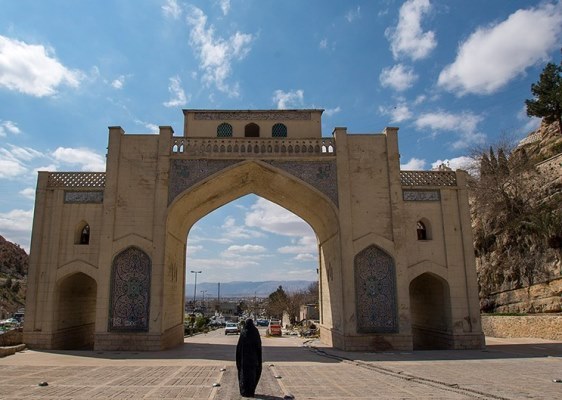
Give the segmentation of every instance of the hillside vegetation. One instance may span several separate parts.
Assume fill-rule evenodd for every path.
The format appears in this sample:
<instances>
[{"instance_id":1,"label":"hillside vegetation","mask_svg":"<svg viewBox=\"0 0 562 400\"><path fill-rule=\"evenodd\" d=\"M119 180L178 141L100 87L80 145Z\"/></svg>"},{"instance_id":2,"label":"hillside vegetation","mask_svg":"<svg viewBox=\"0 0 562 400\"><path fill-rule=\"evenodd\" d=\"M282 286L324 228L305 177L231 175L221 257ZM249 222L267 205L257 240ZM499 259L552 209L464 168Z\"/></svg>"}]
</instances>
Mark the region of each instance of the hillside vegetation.
<instances>
[{"instance_id":1,"label":"hillside vegetation","mask_svg":"<svg viewBox=\"0 0 562 400\"><path fill-rule=\"evenodd\" d=\"M543 124L524 141L514 148L502 143L476 155L480 161L478 172L471 182L471 207L481 309L486 312L561 312L560 289L562 285L562 138L556 122L551 124Z\"/></svg>"},{"instance_id":2,"label":"hillside vegetation","mask_svg":"<svg viewBox=\"0 0 562 400\"><path fill-rule=\"evenodd\" d=\"M29 258L25 251L18 245L7 241L4 237L0 236L0 319L4 318L25 306L25 298L27 282L27 274L29 262Z\"/></svg>"}]
</instances>

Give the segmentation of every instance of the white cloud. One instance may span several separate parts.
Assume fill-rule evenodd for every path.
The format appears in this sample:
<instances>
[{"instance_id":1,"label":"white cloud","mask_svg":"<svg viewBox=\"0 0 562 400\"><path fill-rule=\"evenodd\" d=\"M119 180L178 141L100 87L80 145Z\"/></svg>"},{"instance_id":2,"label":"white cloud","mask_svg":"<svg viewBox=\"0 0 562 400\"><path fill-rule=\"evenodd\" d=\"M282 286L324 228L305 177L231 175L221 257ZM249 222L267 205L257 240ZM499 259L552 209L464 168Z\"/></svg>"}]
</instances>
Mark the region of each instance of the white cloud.
<instances>
[{"instance_id":1,"label":"white cloud","mask_svg":"<svg viewBox=\"0 0 562 400\"><path fill-rule=\"evenodd\" d=\"M405 66L402 64L398 64L391 67L384 68L379 76L380 83L384 87L389 87L397 91L403 91L413 86L414 82L418 79L418 75L416 75L411 67Z\"/></svg>"},{"instance_id":2,"label":"white cloud","mask_svg":"<svg viewBox=\"0 0 562 400\"><path fill-rule=\"evenodd\" d=\"M120 75L119 77L115 79L111 82L111 86L116 89L122 89L125 82L126 77L124 75Z\"/></svg>"},{"instance_id":3,"label":"white cloud","mask_svg":"<svg viewBox=\"0 0 562 400\"><path fill-rule=\"evenodd\" d=\"M411 119L413 115L409 108L407 104L402 102L393 107L387 107L379 106L379 112L383 115L389 115L391 118L390 122L394 122L398 123L407 120Z\"/></svg>"},{"instance_id":4,"label":"white cloud","mask_svg":"<svg viewBox=\"0 0 562 400\"><path fill-rule=\"evenodd\" d=\"M241 256L258 254L266 252L267 249L265 247L258 245L247 244L243 245L232 245L228 247L225 251L225 255L232 256Z\"/></svg>"},{"instance_id":5,"label":"white cloud","mask_svg":"<svg viewBox=\"0 0 562 400\"><path fill-rule=\"evenodd\" d=\"M10 241L18 244L28 252L29 252L31 232L33 216L33 210L27 210L15 209L5 213L0 213L0 231L5 238Z\"/></svg>"},{"instance_id":6,"label":"white cloud","mask_svg":"<svg viewBox=\"0 0 562 400\"><path fill-rule=\"evenodd\" d=\"M421 170L425 169L426 161L422 159L412 158L405 164L401 164L400 167L401 170Z\"/></svg>"},{"instance_id":7,"label":"white cloud","mask_svg":"<svg viewBox=\"0 0 562 400\"><path fill-rule=\"evenodd\" d=\"M327 116L328 117L330 117L342 111L341 110L341 109L338 105L337 107L329 109L325 109L323 114Z\"/></svg>"},{"instance_id":8,"label":"white cloud","mask_svg":"<svg viewBox=\"0 0 562 400\"><path fill-rule=\"evenodd\" d=\"M279 253L284 254L290 254L313 253L318 253L318 245L316 237L311 231L307 235L300 237L294 241L294 245L281 247L278 250Z\"/></svg>"},{"instance_id":9,"label":"white cloud","mask_svg":"<svg viewBox=\"0 0 562 400\"><path fill-rule=\"evenodd\" d=\"M478 125L483 119L482 117L468 112L458 114L454 114L442 111L439 111L420 115L415 122L416 127L420 130L427 129L431 129L433 134L440 132L458 133L459 137L452 144L453 148L457 149L466 147L473 144L481 143L485 140L485 135L478 131Z\"/></svg>"},{"instance_id":10,"label":"white cloud","mask_svg":"<svg viewBox=\"0 0 562 400\"><path fill-rule=\"evenodd\" d=\"M258 266L261 264L254 259L246 258L224 257L225 258L221 258L195 259L190 259L190 265L197 265L197 268L200 268L205 271L208 270L213 271L211 270L215 269L219 264L222 270L239 270L246 269L250 267ZM223 281L229 281L234 280L233 277L229 277L223 275L216 278L216 280Z\"/></svg>"},{"instance_id":11,"label":"white cloud","mask_svg":"<svg viewBox=\"0 0 562 400\"><path fill-rule=\"evenodd\" d=\"M225 219L225 221L221 227L223 232L223 238L230 240L239 239L246 239L263 237L265 235L258 231L246 228L245 226L237 225L235 218L230 216Z\"/></svg>"},{"instance_id":12,"label":"white cloud","mask_svg":"<svg viewBox=\"0 0 562 400\"><path fill-rule=\"evenodd\" d=\"M9 145L5 148L0 148L0 179L12 179L23 176L29 172L29 168L27 163L36 158L43 157L43 154L33 149L25 147L18 147L13 145Z\"/></svg>"},{"instance_id":13,"label":"white cloud","mask_svg":"<svg viewBox=\"0 0 562 400\"><path fill-rule=\"evenodd\" d=\"M41 45L30 44L0 35L0 86L29 95L39 97L56 95L58 86L65 85L72 87L78 87L84 75L81 71L68 69L52 56L53 51Z\"/></svg>"},{"instance_id":14,"label":"white cloud","mask_svg":"<svg viewBox=\"0 0 562 400\"><path fill-rule=\"evenodd\" d=\"M311 261L315 261L318 259L312 254L299 254L293 258L298 261L308 262Z\"/></svg>"},{"instance_id":15,"label":"white cloud","mask_svg":"<svg viewBox=\"0 0 562 400\"><path fill-rule=\"evenodd\" d=\"M310 226L299 217L278 205L262 198L258 198L255 204L251 206L251 210L245 217L246 226L259 228L267 232L288 236L304 237L305 236L315 236Z\"/></svg>"},{"instance_id":16,"label":"white cloud","mask_svg":"<svg viewBox=\"0 0 562 400\"><path fill-rule=\"evenodd\" d=\"M34 200L33 199L35 198L36 190L33 188L31 186L20 191L19 190L19 194L26 198Z\"/></svg>"},{"instance_id":17,"label":"white cloud","mask_svg":"<svg viewBox=\"0 0 562 400\"><path fill-rule=\"evenodd\" d=\"M359 18L360 18L361 15L360 10L360 6L357 6L356 9L349 10L346 14L345 17L346 20L350 23Z\"/></svg>"},{"instance_id":18,"label":"white cloud","mask_svg":"<svg viewBox=\"0 0 562 400\"><path fill-rule=\"evenodd\" d=\"M26 167L18 160L4 158L0 153L0 179L10 179L15 178L24 174L28 171Z\"/></svg>"},{"instance_id":19,"label":"white cloud","mask_svg":"<svg viewBox=\"0 0 562 400\"><path fill-rule=\"evenodd\" d=\"M105 161L102 156L89 149L83 148L70 148L58 147L52 154L52 155L56 161L72 165L80 165L82 171L105 171Z\"/></svg>"},{"instance_id":20,"label":"white cloud","mask_svg":"<svg viewBox=\"0 0 562 400\"><path fill-rule=\"evenodd\" d=\"M302 106L304 98L304 90L299 90L284 92L281 90L277 90L274 92L273 101L277 104L277 108L280 109L297 108Z\"/></svg>"},{"instance_id":21,"label":"white cloud","mask_svg":"<svg viewBox=\"0 0 562 400\"><path fill-rule=\"evenodd\" d=\"M215 28L211 25L207 28L207 16L198 8L191 6L187 19L188 23L192 28L190 34L190 43L200 61L200 67L203 71L203 82L207 85L213 85L220 91L226 93L230 96L235 97L239 96L238 89L238 84L230 85L227 83L227 79L231 74L232 69L231 65L234 60L240 60L244 58L250 50L250 45L253 39L253 35L237 32L228 39L219 38L215 37Z\"/></svg>"},{"instance_id":22,"label":"white cloud","mask_svg":"<svg viewBox=\"0 0 562 400\"><path fill-rule=\"evenodd\" d=\"M459 169L465 170L469 172L475 171L477 166L477 161L471 157L465 156L461 156L451 159L437 160L431 164L432 169L437 169L441 165L445 165L450 168L454 170Z\"/></svg>"},{"instance_id":23,"label":"white cloud","mask_svg":"<svg viewBox=\"0 0 562 400\"><path fill-rule=\"evenodd\" d=\"M531 132L537 130L540 126L542 118L534 117L529 117L526 112L526 108L525 104L517 114L517 118L526 123L519 129L521 133L526 135Z\"/></svg>"},{"instance_id":24,"label":"white cloud","mask_svg":"<svg viewBox=\"0 0 562 400\"><path fill-rule=\"evenodd\" d=\"M219 5L222 11L225 16L229 13L231 4L230 5L230 0L219 0Z\"/></svg>"},{"instance_id":25,"label":"white cloud","mask_svg":"<svg viewBox=\"0 0 562 400\"><path fill-rule=\"evenodd\" d=\"M178 76L169 78L170 83L167 90L171 93L172 97L169 101L163 103L164 106L168 107L172 107L185 106L188 100L182 87L181 86L181 80Z\"/></svg>"},{"instance_id":26,"label":"white cloud","mask_svg":"<svg viewBox=\"0 0 562 400\"><path fill-rule=\"evenodd\" d=\"M562 5L558 4L544 4L536 8L524 9L519 10L509 16L506 20L494 25L479 28L464 42L459 47L456 59L453 63L444 68L439 77L438 84L447 90L461 94L469 93L486 94L494 93L516 77L525 73L527 68L543 60L547 60L549 50L559 46L562 34Z\"/></svg>"},{"instance_id":27,"label":"white cloud","mask_svg":"<svg viewBox=\"0 0 562 400\"><path fill-rule=\"evenodd\" d=\"M0 137L6 137L8 133L16 135L21 133L21 131L15 122L7 120L0 120Z\"/></svg>"},{"instance_id":28,"label":"white cloud","mask_svg":"<svg viewBox=\"0 0 562 400\"><path fill-rule=\"evenodd\" d=\"M182 11L180 6L177 1L178 0L166 0L164 5L161 7L163 12L164 16L173 18L174 19L179 19L181 15Z\"/></svg>"},{"instance_id":29,"label":"white cloud","mask_svg":"<svg viewBox=\"0 0 562 400\"><path fill-rule=\"evenodd\" d=\"M389 29L385 32L387 37L390 41L392 51L395 58L405 56L415 60L426 58L436 46L437 42L433 31L422 32L421 23L422 16L430 12L432 8L429 0L407 0L401 7L399 13L399 21L395 29Z\"/></svg>"},{"instance_id":30,"label":"white cloud","mask_svg":"<svg viewBox=\"0 0 562 400\"><path fill-rule=\"evenodd\" d=\"M328 45L328 42L326 38L325 38L320 41L319 46L322 49L326 49Z\"/></svg>"}]
</instances>

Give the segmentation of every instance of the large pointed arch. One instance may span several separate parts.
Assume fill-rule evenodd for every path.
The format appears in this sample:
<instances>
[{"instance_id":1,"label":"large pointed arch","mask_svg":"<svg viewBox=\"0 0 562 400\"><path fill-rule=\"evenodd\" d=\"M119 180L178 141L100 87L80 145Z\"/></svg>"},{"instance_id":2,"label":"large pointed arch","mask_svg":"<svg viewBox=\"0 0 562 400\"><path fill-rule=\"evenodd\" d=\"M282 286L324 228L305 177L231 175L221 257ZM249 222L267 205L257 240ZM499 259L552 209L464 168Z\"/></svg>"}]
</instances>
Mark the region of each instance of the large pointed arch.
<instances>
[{"instance_id":1,"label":"large pointed arch","mask_svg":"<svg viewBox=\"0 0 562 400\"><path fill-rule=\"evenodd\" d=\"M267 199L289 210L307 222L315 231L321 243L338 233L337 210L334 205L326 196L303 181L269 165L256 161L242 162L213 175L177 196L168 209L167 230L178 238L184 237L194 223L212 211L238 198L252 193Z\"/></svg>"},{"instance_id":2,"label":"large pointed arch","mask_svg":"<svg viewBox=\"0 0 562 400\"><path fill-rule=\"evenodd\" d=\"M310 225L317 235L319 250L319 273L321 312L321 323L324 332L330 332L334 326L341 326L341 310L337 306L341 301L332 301L333 298L341 298L341 258L337 209L332 201L325 195L308 184L284 171L259 161L246 161L224 169L180 193L169 206L166 222L166 238L165 263L169 266L185 265L186 257L185 253L187 235L193 225L203 217L222 206L247 194L255 194L279 205L294 213ZM183 323L183 300L185 296L185 267L180 273L181 279L165 281L167 295L165 301L166 314L163 321L164 329L172 329Z\"/></svg>"}]
</instances>

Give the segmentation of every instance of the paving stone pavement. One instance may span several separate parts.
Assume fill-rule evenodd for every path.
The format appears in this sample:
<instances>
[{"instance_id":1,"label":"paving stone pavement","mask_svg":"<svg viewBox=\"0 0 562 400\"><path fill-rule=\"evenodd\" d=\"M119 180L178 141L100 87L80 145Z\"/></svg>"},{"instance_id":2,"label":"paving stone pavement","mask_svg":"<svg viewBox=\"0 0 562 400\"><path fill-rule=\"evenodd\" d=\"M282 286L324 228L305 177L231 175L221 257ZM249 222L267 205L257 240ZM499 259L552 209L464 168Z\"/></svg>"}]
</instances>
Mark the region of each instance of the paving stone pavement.
<instances>
[{"instance_id":1,"label":"paving stone pavement","mask_svg":"<svg viewBox=\"0 0 562 400\"><path fill-rule=\"evenodd\" d=\"M256 391L256 398L264 400L283 400L292 397L299 400L366 399L562 399L562 384L553 381L562 378L562 343L538 340L488 339L488 348L482 351L423 351L417 352L353 353L328 348L315 341L305 342L300 338L284 337L280 338L263 338L264 362L262 377ZM0 399L183 399L234 400L245 399L239 395L234 355L237 337L226 338L211 334L187 338L184 345L167 351L150 353L69 351L47 352L28 350L0 359ZM38 386L45 381L49 386Z\"/></svg>"}]
</instances>

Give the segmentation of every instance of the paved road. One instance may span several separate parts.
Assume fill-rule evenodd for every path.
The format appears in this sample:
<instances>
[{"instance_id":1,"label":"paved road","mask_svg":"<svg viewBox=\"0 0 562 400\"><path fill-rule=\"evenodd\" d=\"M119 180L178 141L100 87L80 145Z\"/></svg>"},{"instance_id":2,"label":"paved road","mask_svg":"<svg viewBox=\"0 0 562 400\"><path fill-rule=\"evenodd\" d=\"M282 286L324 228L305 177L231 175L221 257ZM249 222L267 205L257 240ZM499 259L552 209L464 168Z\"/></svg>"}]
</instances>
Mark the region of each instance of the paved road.
<instances>
[{"instance_id":1,"label":"paved road","mask_svg":"<svg viewBox=\"0 0 562 400\"><path fill-rule=\"evenodd\" d=\"M270 338L262 337L264 361L264 370L255 398L271 400L293 397L300 399L562 399L562 383L552 382L562 378L562 343L537 339L508 340L488 338L486 351L441 351L358 353L343 352L323 346L319 343L294 337ZM234 400L241 399L238 393L234 354L238 335L223 336L223 330L187 338L184 345L168 351L147 353L131 352L58 351L54 352L26 351L0 359L0 399L183 399ZM37 386L45 380L49 386Z\"/></svg>"}]
</instances>

